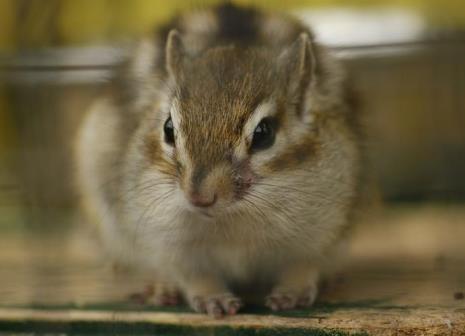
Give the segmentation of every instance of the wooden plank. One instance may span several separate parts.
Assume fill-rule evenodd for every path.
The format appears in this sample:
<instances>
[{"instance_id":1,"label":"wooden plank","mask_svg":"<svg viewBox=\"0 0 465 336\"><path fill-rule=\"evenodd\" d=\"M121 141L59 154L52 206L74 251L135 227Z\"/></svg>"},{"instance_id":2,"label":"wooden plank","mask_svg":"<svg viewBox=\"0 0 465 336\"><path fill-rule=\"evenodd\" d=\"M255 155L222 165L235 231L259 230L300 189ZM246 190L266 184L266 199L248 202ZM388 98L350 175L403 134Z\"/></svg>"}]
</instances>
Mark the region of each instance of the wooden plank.
<instances>
[{"instance_id":1,"label":"wooden plank","mask_svg":"<svg viewBox=\"0 0 465 336\"><path fill-rule=\"evenodd\" d=\"M304 318L286 317L267 315L240 315L218 320L206 317L200 314L155 312L126 312L69 310L62 311L23 309L0 309L0 329L25 332L41 329L50 332L58 332L62 331L81 332L94 328L98 330L131 330L135 333L148 330L197 331L209 330L221 334L226 328L238 331L265 329L269 333L275 331L324 331L328 332L335 331L348 334L405 335L419 334L424 335L465 335L465 311L456 311L448 309L384 309L342 309L335 312L312 314Z\"/></svg>"},{"instance_id":2,"label":"wooden plank","mask_svg":"<svg viewBox=\"0 0 465 336\"><path fill-rule=\"evenodd\" d=\"M0 237L0 301L0 332L29 333L33 332L71 334L80 333L115 333L138 334L155 333L169 335L175 334L248 335L297 335L301 334L320 335L338 335L364 333L372 335L465 335L465 301L462 296L465 291L465 206L432 205L398 206L376 212L365 224L356 228L350 251L350 259L347 268L324 288L316 305L311 309L274 314L262 307L247 307L237 316L217 320L198 314L194 314L186 307L163 309L150 305L136 305L127 301L128 294L143 287L147 279L145 275L132 273L115 275L109 268L102 267L98 249L82 231L48 233L37 236L20 230L4 232Z\"/></svg>"}]
</instances>

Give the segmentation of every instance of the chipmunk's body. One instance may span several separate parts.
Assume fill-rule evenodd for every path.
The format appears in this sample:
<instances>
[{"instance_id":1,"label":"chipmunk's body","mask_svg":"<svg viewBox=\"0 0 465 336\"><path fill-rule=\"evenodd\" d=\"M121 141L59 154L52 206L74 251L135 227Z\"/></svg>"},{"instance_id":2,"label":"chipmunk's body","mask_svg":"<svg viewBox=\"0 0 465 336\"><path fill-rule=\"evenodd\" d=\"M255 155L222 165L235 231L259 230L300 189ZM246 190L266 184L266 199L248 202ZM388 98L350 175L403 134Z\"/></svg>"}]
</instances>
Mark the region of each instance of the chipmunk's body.
<instances>
[{"instance_id":1,"label":"chipmunk's body","mask_svg":"<svg viewBox=\"0 0 465 336\"><path fill-rule=\"evenodd\" d=\"M96 103L82 127L77 148L79 182L87 209L98 218L106 247L117 260L153 270L157 276L179 288L194 309L214 314L235 313L241 304L233 293L236 289L259 284L272 287L265 303L273 309L284 309L313 303L319 271L329 262L328 257L337 248L342 232L347 225L357 194L360 157L354 127L355 117L346 100L343 77L337 64L320 46L316 45L308 28L287 17L224 5L207 11L192 13L181 17L150 39L142 41L117 81L113 93Z\"/></svg>"}]
</instances>

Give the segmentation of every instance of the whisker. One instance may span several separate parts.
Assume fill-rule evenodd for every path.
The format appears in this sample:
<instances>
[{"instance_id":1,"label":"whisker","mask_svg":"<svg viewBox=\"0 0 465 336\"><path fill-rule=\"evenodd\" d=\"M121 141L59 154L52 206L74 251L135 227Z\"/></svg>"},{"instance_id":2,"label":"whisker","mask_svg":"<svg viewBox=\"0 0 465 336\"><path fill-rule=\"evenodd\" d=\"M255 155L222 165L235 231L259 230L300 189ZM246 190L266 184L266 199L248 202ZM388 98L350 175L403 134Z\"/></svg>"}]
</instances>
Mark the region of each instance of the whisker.
<instances>
[{"instance_id":1,"label":"whisker","mask_svg":"<svg viewBox=\"0 0 465 336\"><path fill-rule=\"evenodd\" d=\"M323 194L322 192L311 192L294 187L289 186L285 185L279 185L268 183L260 182L256 182L256 185L258 185L275 188L280 188L278 189L299 193L309 198L303 199L301 200L307 202L311 201L314 203L318 202L325 201L329 203L335 203L342 206L346 206L346 204L338 199L334 198L329 198L327 194Z\"/></svg>"},{"instance_id":2,"label":"whisker","mask_svg":"<svg viewBox=\"0 0 465 336\"><path fill-rule=\"evenodd\" d=\"M160 204L163 201L168 197L170 196L170 194L174 192L174 189L170 189L167 191L150 201L149 205L145 208L141 215L136 222L136 227L134 232L133 243L133 249L135 249L139 233L140 226L145 226L145 222L152 216L155 210Z\"/></svg>"}]
</instances>

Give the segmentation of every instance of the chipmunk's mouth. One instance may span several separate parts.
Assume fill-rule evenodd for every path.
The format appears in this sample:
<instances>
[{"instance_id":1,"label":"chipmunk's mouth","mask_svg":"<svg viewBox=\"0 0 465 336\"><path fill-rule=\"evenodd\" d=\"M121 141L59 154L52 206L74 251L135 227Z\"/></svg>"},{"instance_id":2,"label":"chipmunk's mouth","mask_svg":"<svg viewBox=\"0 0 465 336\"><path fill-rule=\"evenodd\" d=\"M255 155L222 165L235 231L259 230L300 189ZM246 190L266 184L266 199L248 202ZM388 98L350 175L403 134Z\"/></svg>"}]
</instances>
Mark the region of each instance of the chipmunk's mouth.
<instances>
[{"instance_id":1,"label":"chipmunk's mouth","mask_svg":"<svg viewBox=\"0 0 465 336\"><path fill-rule=\"evenodd\" d=\"M205 219L211 219L215 218L217 211L218 213L217 205L209 207L199 207L194 205L189 202L185 202L187 203L184 208L188 216L193 216Z\"/></svg>"},{"instance_id":2,"label":"chipmunk's mouth","mask_svg":"<svg viewBox=\"0 0 465 336\"><path fill-rule=\"evenodd\" d=\"M210 211L201 209L198 209L197 212L198 213L203 216L207 218L211 218L210 219L215 217Z\"/></svg>"},{"instance_id":3,"label":"chipmunk's mouth","mask_svg":"<svg viewBox=\"0 0 465 336\"><path fill-rule=\"evenodd\" d=\"M189 205L186 208L186 212L191 216L195 216L202 219L208 220L219 219L228 213L232 211L242 201L234 199L231 203L227 203L215 204L214 206L206 208L201 208Z\"/></svg>"}]
</instances>

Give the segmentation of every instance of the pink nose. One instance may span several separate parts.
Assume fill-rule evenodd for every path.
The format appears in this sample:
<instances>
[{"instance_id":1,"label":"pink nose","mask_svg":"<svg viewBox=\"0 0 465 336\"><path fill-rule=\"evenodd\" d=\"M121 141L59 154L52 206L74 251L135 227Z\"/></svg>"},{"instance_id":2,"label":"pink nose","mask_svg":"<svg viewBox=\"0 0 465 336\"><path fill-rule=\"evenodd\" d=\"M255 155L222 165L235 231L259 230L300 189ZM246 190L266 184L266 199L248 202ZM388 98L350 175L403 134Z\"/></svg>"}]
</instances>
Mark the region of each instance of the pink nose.
<instances>
[{"instance_id":1,"label":"pink nose","mask_svg":"<svg viewBox=\"0 0 465 336\"><path fill-rule=\"evenodd\" d=\"M215 195L214 193L213 197L206 197L201 195L197 193L193 193L195 194L191 194L189 200L191 204L197 207L201 207L204 208L212 206L216 203L217 199L216 193Z\"/></svg>"}]
</instances>

